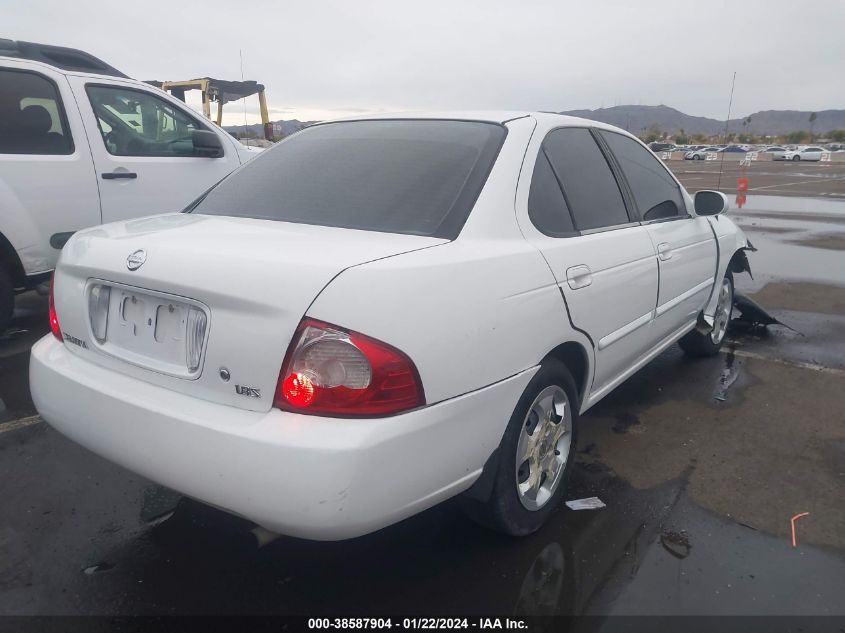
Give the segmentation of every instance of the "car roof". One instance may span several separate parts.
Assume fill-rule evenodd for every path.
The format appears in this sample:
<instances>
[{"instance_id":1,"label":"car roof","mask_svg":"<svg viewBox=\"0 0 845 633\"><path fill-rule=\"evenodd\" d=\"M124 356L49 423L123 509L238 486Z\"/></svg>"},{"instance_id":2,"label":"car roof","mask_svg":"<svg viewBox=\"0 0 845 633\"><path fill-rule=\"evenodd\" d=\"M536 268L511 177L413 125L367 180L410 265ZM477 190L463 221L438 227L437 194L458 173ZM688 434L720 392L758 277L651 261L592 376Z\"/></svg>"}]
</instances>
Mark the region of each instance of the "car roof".
<instances>
[{"instance_id":1,"label":"car roof","mask_svg":"<svg viewBox=\"0 0 845 633\"><path fill-rule=\"evenodd\" d=\"M545 127L583 127L587 126L621 132L629 134L620 128L593 120L550 112L539 111L501 110L446 110L442 111L406 111L370 113L334 119L331 121L350 121L404 119L430 119L476 121L489 122L502 124L517 119L528 117L532 117Z\"/></svg>"}]
</instances>

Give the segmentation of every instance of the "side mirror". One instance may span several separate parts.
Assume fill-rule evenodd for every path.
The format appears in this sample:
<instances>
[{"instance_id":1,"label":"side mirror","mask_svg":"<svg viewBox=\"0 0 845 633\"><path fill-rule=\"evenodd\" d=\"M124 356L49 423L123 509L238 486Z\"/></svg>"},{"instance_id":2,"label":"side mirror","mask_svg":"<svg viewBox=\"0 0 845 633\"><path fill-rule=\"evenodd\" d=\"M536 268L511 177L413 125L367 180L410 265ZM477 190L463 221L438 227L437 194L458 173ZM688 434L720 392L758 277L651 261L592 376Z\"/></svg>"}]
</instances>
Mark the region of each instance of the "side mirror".
<instances>
[{"instance_id":1,"label":"side mirror","mask_svg":"<svg viewBox=\"0 0 845 633\"><path fill-rule=\"evenodd\" d=\"M212 158L218 158L224 155L223 147L219 138L214 132L207 130L194 130L192 134L192 142L195 154L201 156Z\"/></svg>"},{"instance_id":2,"label":"side mirror","mask_svg":"<svg viewBox=\"0 0 845 633\"><path fill-rule=\"evenodd\" d=\"M721 214L727 211L729 207L728 199L726 195L717 191L702 190L694 193L694 209L697 216L713 216Z\"/></svg>"}]
</instances>

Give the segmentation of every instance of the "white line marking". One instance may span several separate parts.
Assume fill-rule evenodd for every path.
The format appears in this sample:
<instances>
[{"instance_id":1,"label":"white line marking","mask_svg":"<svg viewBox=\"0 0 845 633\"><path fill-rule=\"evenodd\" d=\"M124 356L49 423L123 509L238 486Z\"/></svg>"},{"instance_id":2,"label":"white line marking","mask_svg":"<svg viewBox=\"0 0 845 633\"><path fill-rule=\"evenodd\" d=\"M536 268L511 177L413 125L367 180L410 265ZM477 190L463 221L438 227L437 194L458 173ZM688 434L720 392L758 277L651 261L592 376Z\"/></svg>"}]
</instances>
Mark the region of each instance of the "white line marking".
<instances>
[{"instance_id":1,"label":"white line marking","mask_svg":"<svg viewBox=\"0 0 845 633\"><path fill-rule=\"evenodd\" d=\"M39 415L35 415L0 424L0 434L29 426L43 422L43 420Z\"/></svg>"},{"instance_id":2,"label":"white line marking","mask_svg":"<svg viewBox=\"0 0 845 633\"><path fill-rule=\"evenodd\" d=\"M818 182L814 179L810 180L801 181L790 183L780 183L766 186L751 188L750 187L749 191L756 191L766 189L781 187L787 187L795 185L811 183Z\"/></svg>"},{"instance_id":3,"label":"white line marking","mask_svg":"<svg viewBox=\"0 0 845 633\"><path fill-rule=\"evenodd\" d=\"M774 358L753 352L742 350L721 349L721 353L727 354L732 353L737 356L772 362L783 365L823 372L841 376L845 376L845 370L837 368L832 368L805 362Z\"/></svg>"},{"instance_id":4,"label":"white line marking","mask_svg":"<svg viewBox=\"0 0 845 633\"><path fill-rule=\"evenodd\" d=\"M795 185L811 183L818 183L818 176L811 180L799 181L791 183L781 183L765 186L753 188L750 188L749 191L755 191L765 189L775 188L780 187L789 187ZM825 178L824 181L827 182L842 180L844 177L835 177L831 178Z\"/></svg>"}]
</instances>

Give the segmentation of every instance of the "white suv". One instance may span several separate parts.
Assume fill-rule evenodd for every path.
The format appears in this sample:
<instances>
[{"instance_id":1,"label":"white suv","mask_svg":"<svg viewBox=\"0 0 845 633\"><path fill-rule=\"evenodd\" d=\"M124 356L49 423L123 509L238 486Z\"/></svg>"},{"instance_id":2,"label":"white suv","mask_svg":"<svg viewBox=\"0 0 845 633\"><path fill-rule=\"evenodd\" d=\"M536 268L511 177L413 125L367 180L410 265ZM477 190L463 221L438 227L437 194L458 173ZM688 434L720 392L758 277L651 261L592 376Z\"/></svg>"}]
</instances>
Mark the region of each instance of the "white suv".
<instances>
[{"instance_id":1,"label":"white suv","mask_svg":"<svg viewBox=\"0 0 845 633\"><path fill-rule=\"evenodd\" d=\"M160 89L132 79L87 53L72 49L0 39L0 333L5 329L11 317L15 292L34 287L47 278L67 237L77 230L107 222L180 209L256 153Z\"/></svg>"},{"instance_id":2,"label":"white suv","mask_svg":"<svg viewBox=\"0 0 845 633\"><path fill-rule=\"evenodd\" d=\"M315 125L284 140L217 185L186 212L111 224L75 234L64 248L55 274L50 333L33 347L30 368L32 399L45 420L90 449L167 486L282 533L317 539L350 538L385 526L462 492L480 519L512 535L535 531L560 501L572 466L579 415L676 340L691 354L717 354L733 307L732 273L748 270L745 234L723 213L728 201L720 192L699 191L693 200L647 146L618 128L582 119L542 113L474 112L397 115Z\"/></svg>"}]
</instances>

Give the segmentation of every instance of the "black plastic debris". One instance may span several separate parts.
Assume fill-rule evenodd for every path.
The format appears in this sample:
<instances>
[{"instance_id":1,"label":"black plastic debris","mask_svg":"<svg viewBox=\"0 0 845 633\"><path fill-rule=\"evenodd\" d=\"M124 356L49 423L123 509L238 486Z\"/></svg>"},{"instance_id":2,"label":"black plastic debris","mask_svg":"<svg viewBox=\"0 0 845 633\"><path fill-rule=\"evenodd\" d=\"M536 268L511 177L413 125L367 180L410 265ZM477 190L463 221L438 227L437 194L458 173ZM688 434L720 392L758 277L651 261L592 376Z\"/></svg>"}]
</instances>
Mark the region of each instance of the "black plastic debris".
<instances>
[{"instance_id":1,"label":"black plastic debris","mask_svg":"<svg viewBox=\"0 0 845 633\"><path fill-rule=\"evenodd\" d=\"M783 323L769 314L764 308L743 294L736 292L734 296L734 308L739 311L740 316L735 318L734 321L739 321L748 326L754 328L760 327L765 328L771 325L780 325L794 331L795 329Z\"/></svg>"}]
</instances>

